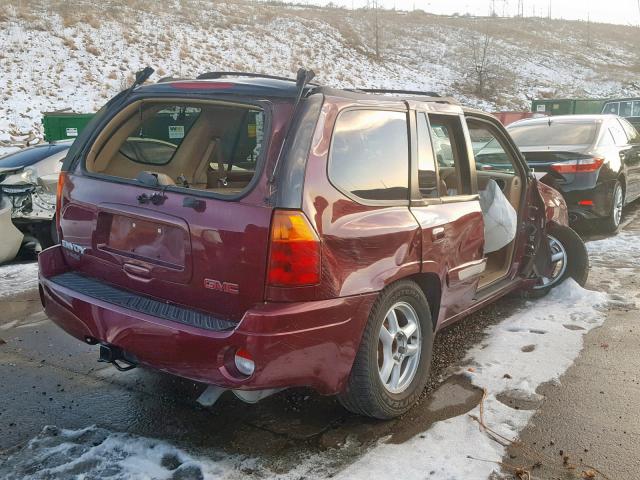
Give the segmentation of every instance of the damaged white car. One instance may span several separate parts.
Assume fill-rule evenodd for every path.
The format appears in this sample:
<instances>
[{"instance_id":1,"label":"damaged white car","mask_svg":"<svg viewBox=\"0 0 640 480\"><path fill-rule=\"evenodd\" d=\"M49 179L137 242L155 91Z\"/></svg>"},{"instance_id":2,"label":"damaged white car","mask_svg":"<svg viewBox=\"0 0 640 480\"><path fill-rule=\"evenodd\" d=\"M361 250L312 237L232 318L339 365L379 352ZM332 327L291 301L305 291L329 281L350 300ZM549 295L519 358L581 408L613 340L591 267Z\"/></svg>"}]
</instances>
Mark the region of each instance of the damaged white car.
<instances>
[{"instance_id":1,"label":"damaged white car","mask_svg":"<svg viewBox=\"0 0 640 480\"><path fill-rule=\"evenodd\" d=\"M56 187L62 163L71 145L72 141L66 141L39 145L12 153L0 158L0 230L3 234L0 239L0 263L13 260L22 246L32 248L37 251L48 247L57 241L55 226Z\"/></svg>"}]
</instances>

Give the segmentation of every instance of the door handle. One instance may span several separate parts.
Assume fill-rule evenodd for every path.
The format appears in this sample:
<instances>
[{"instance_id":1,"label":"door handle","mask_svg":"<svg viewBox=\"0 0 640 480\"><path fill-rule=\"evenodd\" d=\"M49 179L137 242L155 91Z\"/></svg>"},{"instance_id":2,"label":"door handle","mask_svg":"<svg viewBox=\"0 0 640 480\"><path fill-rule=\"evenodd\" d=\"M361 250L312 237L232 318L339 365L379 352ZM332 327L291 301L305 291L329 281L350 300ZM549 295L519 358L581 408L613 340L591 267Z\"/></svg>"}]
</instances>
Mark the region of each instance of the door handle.
<instances>
[{"instance_id":1,"label":"door handle","mask_svg":"<svg viewBox=\"0 0 640 480\"><path fill-rule=\"evenodd\" d=\"M142 266L129 263L125 263L123 266L123 271L130 277L140 281L147 282L151 281L151 273L150 269Z\"/></svg>"},{"instance_id":2,"label":"door handle","mask_svg":"<svg viewBox=\"0 0 640 480\"><path fill-rule=\"evenodd\" d=\"M432 240L435 241L442 239L445 237L445 228L443 227L437 227L432 229Z\"/></svg>"}]
</instances>

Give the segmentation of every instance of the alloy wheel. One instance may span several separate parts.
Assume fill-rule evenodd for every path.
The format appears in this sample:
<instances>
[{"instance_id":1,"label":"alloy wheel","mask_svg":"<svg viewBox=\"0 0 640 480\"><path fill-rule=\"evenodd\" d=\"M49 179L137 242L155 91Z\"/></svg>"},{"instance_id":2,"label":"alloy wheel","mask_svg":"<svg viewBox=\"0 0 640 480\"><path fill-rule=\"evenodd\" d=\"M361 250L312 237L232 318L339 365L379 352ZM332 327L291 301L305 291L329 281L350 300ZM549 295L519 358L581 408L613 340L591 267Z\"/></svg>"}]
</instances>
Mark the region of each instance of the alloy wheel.
<instances>
[{"instance_id":1,"label":"alloy wheel","mask_svg":"<svg viewBox=\"0 0 640 480\"><path fill-rule=\"evenodd\" d=\"M623 195L621 186L616 184L616 188L614 192L613 203L613 213L612 211L614 223L617 227L620 224L622 216L623 204Z\"/></svg>"},{"instance_id":2,"label":"alloy wheel","mask_svg":"<svg viewBox=\"0 0 640 480\"><path fill-rule=\"evenodd\" d=\"M409 387L419 369L422 340L420 322L417 314L413 307L407 302L396 302L387 312L380 328L378 343L378 367L380 379L386 390L395 394L401 393Z\"/></svg>"},{"instance_id":3,"label":"alloy wheel","mask_svg":"<svg viewBox=\"0 0 640 480\"><path fill-rule=\"evenodd\" d=\"M547 235L551 252L552 269L551 274L547 277L541 277L538 284L533 289L544 289L552 287L562 279L567 269L567 253L565 248L561 242L551 235Z\"/></svg>"}]
</instances>

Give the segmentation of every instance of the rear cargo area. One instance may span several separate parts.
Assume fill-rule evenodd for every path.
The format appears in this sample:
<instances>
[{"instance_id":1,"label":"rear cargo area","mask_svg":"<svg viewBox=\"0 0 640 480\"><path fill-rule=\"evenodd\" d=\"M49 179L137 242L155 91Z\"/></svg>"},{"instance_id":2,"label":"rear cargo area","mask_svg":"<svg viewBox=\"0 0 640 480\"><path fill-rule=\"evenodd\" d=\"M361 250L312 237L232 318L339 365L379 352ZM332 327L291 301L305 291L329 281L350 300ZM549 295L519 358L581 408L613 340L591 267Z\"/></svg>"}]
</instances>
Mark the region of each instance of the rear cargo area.
<instances>
[{"instance_id":1,"label":"rear cargo area","mask_svg":"<svg viewBox=\"0 0 640 480\"><path fill-rule=\"evenodd\" d=\"M263 175L265 112L256 106L205 101L172 101L151 99L132 103L123 109L101 130L83 162L62 176L60 227L63 252L71 274L63 279L71 285L113 298L128 308L144 305L144 311L151 309L155 315L180 319L180 315L196 318L198 323L216 321L238 322L249 308L263 301L272 208L265 204L263 186L252 188Z\"/></svg>"}]
</instances>

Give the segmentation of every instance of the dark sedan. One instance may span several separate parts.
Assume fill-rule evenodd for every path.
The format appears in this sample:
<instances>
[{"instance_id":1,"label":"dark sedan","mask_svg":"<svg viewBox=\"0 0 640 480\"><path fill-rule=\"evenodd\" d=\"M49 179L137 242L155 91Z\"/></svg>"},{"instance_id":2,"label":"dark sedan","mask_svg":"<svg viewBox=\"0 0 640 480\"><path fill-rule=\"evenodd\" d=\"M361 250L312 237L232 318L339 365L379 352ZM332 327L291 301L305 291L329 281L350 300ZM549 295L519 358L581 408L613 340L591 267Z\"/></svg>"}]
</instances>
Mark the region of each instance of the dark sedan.
<instances>
[{"instance_id":1,"label":"dark sedan","mask_svg":"<svg viewBox=\"0 0 640 480\"><path fill-rule=\"evenodd\" d=\"M640 197L640 136L635 128L625 119L612 115L571 115L524 120L510 125L508 129L533 171L544 174L544 182L561 191L566 200L572 221L587 220L599 220L606 230L613 232L618 229L621 219L623 206Z\"/></svg>"}]
</instances>

